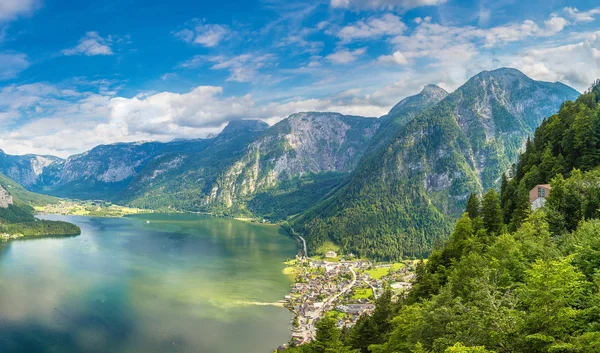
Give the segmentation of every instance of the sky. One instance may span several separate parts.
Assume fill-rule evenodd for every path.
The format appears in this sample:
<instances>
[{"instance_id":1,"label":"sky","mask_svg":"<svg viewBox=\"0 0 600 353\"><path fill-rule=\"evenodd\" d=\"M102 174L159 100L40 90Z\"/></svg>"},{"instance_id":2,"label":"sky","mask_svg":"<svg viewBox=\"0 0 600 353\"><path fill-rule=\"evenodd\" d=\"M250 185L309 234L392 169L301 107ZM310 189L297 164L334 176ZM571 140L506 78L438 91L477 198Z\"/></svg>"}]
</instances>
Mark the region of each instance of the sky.
<instances>
[{"instance_id":1,"label":"sky","mask_svg":"<svg viewBox=\"0 0 600 353\"><path fill-rule=\"evenodd\" d=\"M102 144L148 140L168 141L177 138L200 138L221 131L228 121L240 119L261 119L271 125L298 111L330 111L369 117L380 117L401 99L419 92L425 84L436 84L451 92L480 71L514 66L534 79L568 84L583 93L600 74L600 4L595 0L223 0L215 1L159 0L0 0L0 132L0 148L11 154L49 154L66 157Z\"/></svg>"}]
</instances>

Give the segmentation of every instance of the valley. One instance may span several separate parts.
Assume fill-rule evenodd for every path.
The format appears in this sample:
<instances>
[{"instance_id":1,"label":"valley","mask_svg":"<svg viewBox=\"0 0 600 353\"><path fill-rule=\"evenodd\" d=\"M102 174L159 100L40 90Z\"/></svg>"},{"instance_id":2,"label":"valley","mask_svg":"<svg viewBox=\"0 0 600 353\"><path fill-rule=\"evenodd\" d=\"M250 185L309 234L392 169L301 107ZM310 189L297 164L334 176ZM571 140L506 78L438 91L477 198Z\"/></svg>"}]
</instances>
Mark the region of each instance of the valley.
<instances>
[{"instance_id":1,"label":"valley","mask_svg":"<svg viewBox=\"0 0 600 353\"><path fill-rule=\"evenodd\" d=\"M298 113L271 127L254 120L230 122L220 135L206 139L107 145L64 160L52 157L0 155L0 171L19 179L24 185L0 175L0 227L6 249L22 247L13 239L52 237L46 241L70 243L69 236L81 234L80 245L98 242L94 234L109 232L113 248L99 257L124 250L118 264L129 263L126 271L148 269L148 238L137 244L120 237L124 235L141 241L142 233L155 234L157 248L188 264L199 252L213 271L232 255L246 266L260 271L252 275L236 273L240 263L224 272L239 279L228 301L206 297L207 293L198 289L174 295L171 289L165 289L165 296L190 311L200 304L202 315L217 309L218 316L235 307L253 307L250 318L278 317L279 343L285 342L284 327L293 338L279 350L304 352L323 341L323 332L343 329L350 333L345 343L357 348L367 343L387 346L382 335L398 305L414 305L427 295L436 298L450 275L443 268L452 268L468 246L478 249L490 239L540 221L540 212L532 214L522 196L533 186L551 179L557 171L581 167L586 174L576 171L567 181L554 179L548 208L559 210L559 215L549 213L547 229L559 233L577 230L578 212L573 220L560 218L572 211L554 199L572 191L573 185L594 185L597 160L594 148L563 144L564 152L540 147L545 136L570 135L569 122L558 122L573 106L585 113L596 106L583 95L575 103L568 100L577 93L564 85L533 81L512 68L480 73L452 94L429 84L418 95L404 99L382 118L368 118L329 113ZM188 243L200 240L220 243L212 255L197 247L191 254ZM597 130L573 126L572 134L580 141L591 141ZM164 337L164 343L195 347L194 337ZM289 258L282 275L273 270L283 264L282 254L269 254L280 245ZM128 325L138 325L144 317L104 318ZM116 350L122 340L101 328L105 337L111 336ZM41 337L59 335L52 323ZM269 258L270 265L259 269L252 262ZM278 282L276 293L261 292L272 283ZM295 317L285 320L280 307L284 306ZM221 280L204 278L205 283L218 287ZM65 342L64 349L89 347ZM135 304L127 303L118 310L134 310ZM88 276L91 268L82 267L80 276ZM126 287L137 287L135 274ZM139 245L141 253L126 261ZM203 270L195 264L193 279ZM547 118L553 111L560 105L560 114ZM128 333L141 336L148 343L147 333ZM572 166L563 156L574 155ZM250 288L248 277L260 284ZM138 300L152 301L144 292ZM176 269L177 277L190 270ZM164 259L165 266L172 266L171 259ZM15 322L28 328L29 321ZM218 320L207 324L223 326ZM428 261L411 261L426 256Z\"/></svg>"},{"instance_id":2,"label":"valley","mask_svg":"<svg viewBox=\"0 0 600 353\"><path fill-rule=\"evenodd\" d=\"M470 193L479 193L491 187L499 187L501 177L515 162L527 138L544 119L556 111L563 102L575 98L579 93L563 84L534 81L513 68L481 72L451 94L434 85L428 85L418 94L402 100L386 115L377 119L329 113L296 113L272 126L256 120L238 120L230 122L220 134L207 139L180 140L164 143L153 142L125 143L99 146L87 152L64 159L50 156L13 156L0 153L0 171L29 190L59 197L107 202L132 210L199 212L228 217L240 217L292 226L306 239L309 253L313 254L325 242L331 241L362 257L390 260L424 256L451 231L453 223L460 214Z\"/></svg>"}]
</instances>

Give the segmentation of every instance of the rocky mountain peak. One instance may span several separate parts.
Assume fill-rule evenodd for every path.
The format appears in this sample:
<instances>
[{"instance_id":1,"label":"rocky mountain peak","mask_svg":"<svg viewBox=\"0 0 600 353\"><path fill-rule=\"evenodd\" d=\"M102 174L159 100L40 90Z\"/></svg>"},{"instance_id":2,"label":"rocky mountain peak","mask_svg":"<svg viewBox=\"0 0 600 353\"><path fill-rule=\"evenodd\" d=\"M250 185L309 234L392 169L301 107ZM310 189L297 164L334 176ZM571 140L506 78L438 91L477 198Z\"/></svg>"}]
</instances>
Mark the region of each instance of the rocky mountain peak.
<instances>
[{"instance_id":1,"label":"rocky mountain peak","mask_svg":"<svg viewBox=\"0 0 600 353\"><path fill-rule=\"evenodd\" d=\"M269 128L268 124L262 121L258 120L232 120L227 125L219 135L218 134L216 138L228 140L237 136L241 134L251 133L255 133L265 131Z\"/></svg>"},{"instance_id":2,"label":"rocky mountain peak","mask_svg":"<svg viewBox=\"0 0 600 353\"><path fill-rule=\"evenodd\" d=\"M429 84L424 86L424 87L420 93L420 95L434 97L445 97L449 93L442 88L434 84Z\"/></svg>"},{"instance_id":3,"label":"rocky mountain peak","mask_svg":"<svg viewBox=\"0 0 600 353\"><path fill-rule=\"evenodd\" d=\"M482 84L489 87L491 86L500 87L503 89L512 89L512 90L531 85L536 83L536 82L517 69L511 68L502 68L490 71L483 71L475 76L464 85L469 87L469 84Z\"/></svg>"},{"instance_id":4,"label":"rocky mountain peak","mask_svg":"<svg viewBox=\"0 0 600 353\"><path fill-rule=\"evenodd\" d=\"M433 84L427 84L418 95L408 97L402 100L391 109L387 116L392 117L400 115L407 115L411 117L429 107L437 103L449 95L445 90L438 86Z\"/></svg>"}]
</instances>

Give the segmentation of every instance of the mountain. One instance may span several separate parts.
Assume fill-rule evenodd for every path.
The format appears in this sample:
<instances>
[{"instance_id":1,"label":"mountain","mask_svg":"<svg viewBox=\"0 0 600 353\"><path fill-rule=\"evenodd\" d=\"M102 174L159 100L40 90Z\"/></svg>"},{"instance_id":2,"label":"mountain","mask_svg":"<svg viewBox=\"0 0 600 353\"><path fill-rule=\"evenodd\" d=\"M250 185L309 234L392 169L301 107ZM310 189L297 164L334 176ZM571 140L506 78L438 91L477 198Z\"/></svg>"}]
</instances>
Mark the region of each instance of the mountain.
<instances>
[{"instance_id":1,"label":"mountain","mask_svg":"<svg viewBox=\"0 0 600 353\"><path fill-rule=\"evenodd\" d=\"M205 203L219 205L220 207L246 210L246 205L251 213L277 218L282 218L304 210L317 199L323 196L340 183L355 167L367 148L379 125L378 119L342 115L337 113L320 113L310 112L294 114L275 125L265 134L249 145L241 158L227 168L216 181L205 199Z\"/></svg>"},{"instance_id":2,"label":"mountain","mask_svg":"<svg viewBox=\"0 0 600 353\"><path fill-rule=\"evenodd\" d=\"M437 240L448 234L471 192L499 186L501 176L515 162L529 135L566 100L575 98L579 93L562 84L534 81L513 68L481 72L451 94L434 85L428 85L418 94L401 101L380 119L311 112L294 114L271 127L262 122L250 120L233 121L217 136L204 139L112 144L100 146L65 160L46 156L16 156L0 155L0 170L10 174L30 190L61 196L85 199L104 199L137 207L207 212L222 215L263 217L272 220L289 220L294 229L305 234L311 251L315 252L323 242L331 240L360 255L386 258L426 254Z\"/></svg>"},{"instance_id":3,"label":"mountain","mask_svg":"<svg viewBox=\"0 0 600 353\"><path fill-rule=\"evenodd\" d=\"M180 148L170 148L147 164L129 184L120 197L119 201L140 207L155 208L172 208L191 211L207 211L206 205L203 199L210 191L221 172L244 153L248 145L264 133L269 127L265 122L254 120L231 121L222 132L214 138L202 140L202 146Z\"/></svg>"},{"instance_id":4,"label":"mountain","mask_svg":"<svg viewBox=\"0 0 600 353\"><path fill-rule=\"evenodd\" d=\"M34 190L62 197L70 197L82 199L103 199L115 201L130 199L146 190L146 182L152 181L167 171L179 167L187 157L211 149L228 144L236 146L239 150L244 147L254 138L265 130L269 126L263 122L249 121L233 121L217 136L210 139L178 140L166 143L153 142L120 143L98 146L87 152L70 157L66 160L59 160L47 166L39 177L39 183L31 187ZM122 192L128 194L123 197ZM187 164L190 168L194 165Z\"/></svg>"},{"instance_id":5,"label":"mountain","mask_svg":"<svg viewBox=\"0 0 600 353\"><path fill-rule=\"evenodd\" d=\"M447 97L448 93L443 89L435 85L430 84L425 86L419 94L405 98L393 107L388 114L380 118L380 126L375 137L373 138L373 142L369 149L369 153L373 152L378 148L388 145L401 127L428 108L433 106L442 100Z\"/></svg>"},{"instance_id":6,"label":"mountain","mask_svg":"<svg viewBox=\"0 0 600 353\"><path fill-rule=\"evenodd\" d=\"M0 148L0 172L23 186L30 187L40 182L41 175L46 167L54 163L61 162L60 158L52 156L32 155L24 155L20 156L8 155L2 150Z\"/></svg>"},{"instance_id":7,"label":"mountain","mask_svg":"<svg viewBox=\"0 0 600 353\"><path fill-rule=\"evenodd\" d=\"M303 353L323 351L323 347L334 347L335 352L469 352L473 353L512 352L544 353L555 352L600 352L600 334L597 314L600 310L598 278L600 271L600 152L600 80L574 102L566 102L558 113L549 118L537 129L524 154L520 155L517 176L503 183L502 195L514 185L530 185L540 178L553 186L544 208L531 213L528 194L525 190L524 209L519 209L520 194L513 201L518 205L507 207L509 223L503 223L496 190L487 191L481 206L474 195L467 211L456 223L455 230L445 242L430 255L427 262L417 262L415 281L403 299L394 303L392 292L388 290L378 297L374 314L362 316L352 328L336 328L337 319L325 316L318 324L316 335L318 339L302 345L285 349L284 353Z\"/></svg>"},{"instance_id":8,"label":"mountain","mask_svg":"<svg viewBox=\"0 0 600 353\"><path fill-rule=\"evenodd\" d=\"M515 69L499 69L480 73L435 105L417 116L406 120L388 145L378 149L363 160L345 185L304 214L292 219L292 225L296 231L304 234L311 251L315 252L322 243L331 240L358 255L382 258L396 258L404 256L418 256L429 252L435 242L449 233L455 220L463 210L469 195L498 185L501 176L517 159L520 150L533 130L547 116L558 110L562 102L576 98L579 93L563 84L534 81Z\"/></svg>"}]
</instances>

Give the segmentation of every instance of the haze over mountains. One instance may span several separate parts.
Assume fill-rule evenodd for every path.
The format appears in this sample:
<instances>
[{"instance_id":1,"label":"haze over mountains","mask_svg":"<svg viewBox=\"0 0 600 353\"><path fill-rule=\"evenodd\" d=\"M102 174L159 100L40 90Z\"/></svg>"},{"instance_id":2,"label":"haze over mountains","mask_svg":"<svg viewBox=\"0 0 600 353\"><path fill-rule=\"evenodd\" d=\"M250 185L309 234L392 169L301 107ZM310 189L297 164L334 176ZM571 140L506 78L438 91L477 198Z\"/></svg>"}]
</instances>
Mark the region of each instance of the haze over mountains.
<instances>
[{"instance_id":1,"label":"haze over mountains","mask_svg":"<svg viewBox=\"0 0 600 353\"><path fill-rule=\"evenodd\" d=\"M146 208L210 212L219 214L263 217L273 220L288 220L295 230L305 235L312 252L329 239L360 255L389 258L420 254L430 249L435 240L446 235L465 204L470 193L497 186L501 175L514 163L526 139L545 118L556 112L564 101L575 99L579 93L564 84L534 81L515 69L500 69L478 74L450 95L438 86L428 85L417 95L402 100L386 115L378 119L316 112L294 114L273 126L254 120L232 121L218 136L206 139L103 145L65 160L50 156L11 156L0 152L0 171L29 190L56 196L84 199L102 199Z\"/></svg>"}]
</instances>

